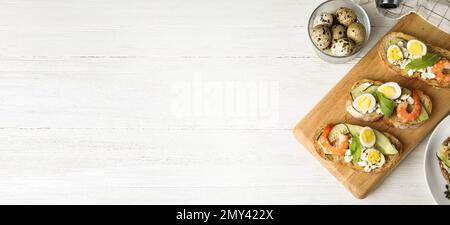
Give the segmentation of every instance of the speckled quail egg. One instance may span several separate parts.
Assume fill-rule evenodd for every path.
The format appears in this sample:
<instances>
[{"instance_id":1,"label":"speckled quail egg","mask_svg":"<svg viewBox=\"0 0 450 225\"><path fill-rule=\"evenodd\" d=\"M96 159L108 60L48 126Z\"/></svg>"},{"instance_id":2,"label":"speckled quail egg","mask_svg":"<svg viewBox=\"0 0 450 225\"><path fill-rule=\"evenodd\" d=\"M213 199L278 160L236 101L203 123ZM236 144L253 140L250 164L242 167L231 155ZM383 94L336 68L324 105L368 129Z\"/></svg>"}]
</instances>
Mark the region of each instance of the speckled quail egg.
<instances>
[{"instance_id":1,"label":"speckled quail egg","mask_svg":"<svg viewBox=\"0 0 450 225\"><path fill-rule=\"evenodd\" d=\"M313 25L315 26L319 25L330 26L333 24L333 15L331 13L323 12L321 13L315 18L314 23Z\"/></svg>"},{"instance_id":2,"label":"speckled quail egg","mask_svg":"<svg viewBox=\"0 0 450 225\"><path fill-rule=\"evenodd\" d=\"M338 24L334 25L333 25L331 29L332 37L332 42L336 42L339 39L346 37L346 27L342 25Z\"/></svg>"},{"instance_id":3,"label":"speckled quail egg","mask_svg":"<svg viewBox=\"0 0 450 225\"><path fill-rule=\"evenodd\" d=\"M337 9L336 14L337 19L341 25L348 26L356 21L357 17L353 10L350 9L345 7L341 7Z\"/></svg>"},{"instance_id":4,"label":"speckled quail egg","mask_svg":"<svg viewBox=\"0 0 450 225\"><path fill-rule=\"evenodd\" d=\"M322 50L327 48L328 47L329 47L331 40L331 34L330 29L326 26L322 25L318 25L313 28L311 39L313 40L313 42L318 48Z\"/></svg>"},{"instance_id":5,"label":"speckled quail egg","mask_svg":"<svg viewBox=\"0 0 450 225\"><path fill-rule=\"evenodd\" d=\"M353 22L347 29L347 37L354 41L356 45L359 45L363 43L365 39L366 33L365 27L360 23L356 22Z\"/></svg>"},{"instance_id":6,"label":"speckled quail egg","mask_svg":"<svg viewBox=\"0 0 450 225\"><path fill-rule=\"evenodd\" d=\"M346 56L350 55L353 51L355 47L355 45L353 41L348 38L343 38L339 39L335 42L332 45L331 49L331 53L336 56Z\"/></svg>"}]
</instances>

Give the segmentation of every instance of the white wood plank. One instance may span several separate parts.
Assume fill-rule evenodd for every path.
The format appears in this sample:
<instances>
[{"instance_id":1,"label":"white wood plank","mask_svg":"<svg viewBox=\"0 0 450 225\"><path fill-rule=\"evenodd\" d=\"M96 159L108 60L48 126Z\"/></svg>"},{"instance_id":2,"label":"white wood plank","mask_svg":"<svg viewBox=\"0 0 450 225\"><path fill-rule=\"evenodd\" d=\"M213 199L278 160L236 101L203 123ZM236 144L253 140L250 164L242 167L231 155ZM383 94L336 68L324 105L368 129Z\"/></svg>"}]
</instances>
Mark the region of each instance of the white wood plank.
<instances>
[{"instance_id":1,"label":"white wood plank","mask_svg":"<svg viewBox=\"0 0 450 225\"><path fill-rule=\"evenodd\" d=\"M200 118L205 121L200 123L198 118L175 118L171 115L170 104L172 99L171 88L179 82L185 82L192 85L200 75L202 83L219 82L224 85L228 82L238 81L251 84L263 81L279 83L280 112L279 123L273 125L278 128L289 128L317 102L351 67L356 61L343 65L324 64L318 57L284 57L280 56L266 57L175 57L171 58L161 57L110 57L106 56L96 57L23 57L19 58L8 58L0 61L2 72L0 76L0 105L3 109L0 113L0 123L4 127L162 127L192 127L193 122L204 127L222 127L224 121L216 118ZM234 122L233 126L256 127L253 125L244 125L248 118ZM381 32L375 36L382 36Z\"/></svg>"},{"instance_id":2,"label":"white wood plank","mask_svg":"<svg viewBox=\"0 0 450 225\"><path fill-rule=\"evenodd\" d=\"M406 204L432 203L422 173L423 144L416 149L380 188L364 200L356 200L321 167L306 150L295 141L290 129L375 43L395 22L377 16L372 5L366 5L373 23L371 39L358 58L346 64L334 65L323 62L315 54L309 41L306 25L310 12L322 1L276 0L184 1L179 0L159 1L132 0L128 1L94 0L75 1L63 0L19 1L3 0L0 6L0 203L9 204L29 203L34 204L69 203L202 204ZM177 85L184 84L193 87L200 77L203 108L208 109L222 105L214 97L230 82L251 85L267 82L279 88L265 92L258 102L263 105L274 103L271 111L244 109L244 116L237 114L208 116L205 110L196 115L178 114L172 107L181 95L175 95ZM247 106L246 98L253 99L253 91L232 103Z\"/></svg>"},{"instance_id":3,"label":"white wood plank","mask_svg":"<svg viewBox=\"0 0 450 225\"><path fill-rule=\"evenodd\" d=\"M316 204L335 203L350 204L409 203L414 202L431 203L424 182L418 182L417 174L422 172L421 160L424 151L417 151L396 170L381 187L365 200L357 200L343 189L308 152L300 147L292 138L289 131L273 132L267 131L170 131L162 132L158 130L142 129L4 129L0 131L1 166L0 175L0 203L100 203L104 204L123 203L184 204L188 203L257 204L294 204L303 203Z\"/></svg>"}]
</instances>

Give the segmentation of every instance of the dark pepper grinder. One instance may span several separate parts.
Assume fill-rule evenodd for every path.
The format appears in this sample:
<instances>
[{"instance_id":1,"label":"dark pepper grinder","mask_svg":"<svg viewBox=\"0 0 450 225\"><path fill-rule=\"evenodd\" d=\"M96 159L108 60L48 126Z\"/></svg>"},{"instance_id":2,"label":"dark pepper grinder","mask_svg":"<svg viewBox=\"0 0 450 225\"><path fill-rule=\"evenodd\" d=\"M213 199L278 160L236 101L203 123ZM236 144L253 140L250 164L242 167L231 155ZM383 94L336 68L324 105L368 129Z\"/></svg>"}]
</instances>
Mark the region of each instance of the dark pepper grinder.
<instances>
[{"instance_id":1,"label":"dark pepper grinder","mask_svg":"<svg viewBox=\"0 0 450 225\"><path fill-rule=\"evenodd\" d=\"M393 8L397 8L400 4L401 0L378 0L376 1L377 3L377 7L384 8L392 9Z\"/></svg>"}]
</instances>

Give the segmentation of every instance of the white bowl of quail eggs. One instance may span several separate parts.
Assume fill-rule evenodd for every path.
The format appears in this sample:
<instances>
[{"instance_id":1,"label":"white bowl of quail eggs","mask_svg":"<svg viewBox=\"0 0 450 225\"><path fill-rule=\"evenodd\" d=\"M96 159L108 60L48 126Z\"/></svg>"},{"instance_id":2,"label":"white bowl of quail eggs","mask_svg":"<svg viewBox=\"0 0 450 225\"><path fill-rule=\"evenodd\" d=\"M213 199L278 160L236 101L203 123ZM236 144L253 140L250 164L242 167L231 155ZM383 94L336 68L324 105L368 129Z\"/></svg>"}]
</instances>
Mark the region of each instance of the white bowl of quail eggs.
<instances>
[{"instance_id":1,"label":"white bowl of quail eggs","mask_svg":"<svg viewBox=\"0 0 450 225\"><path fill-rule=\"evenodd\" d=\"M346 0L329 0L319 5L314 11L310 17L308 27L308 31L310 39L318 56L325 61L332 63L345 63L355 58L369 38L370 32L370 21L368 15L362 7L352 1Z\"/></svg>"}]
</instances>

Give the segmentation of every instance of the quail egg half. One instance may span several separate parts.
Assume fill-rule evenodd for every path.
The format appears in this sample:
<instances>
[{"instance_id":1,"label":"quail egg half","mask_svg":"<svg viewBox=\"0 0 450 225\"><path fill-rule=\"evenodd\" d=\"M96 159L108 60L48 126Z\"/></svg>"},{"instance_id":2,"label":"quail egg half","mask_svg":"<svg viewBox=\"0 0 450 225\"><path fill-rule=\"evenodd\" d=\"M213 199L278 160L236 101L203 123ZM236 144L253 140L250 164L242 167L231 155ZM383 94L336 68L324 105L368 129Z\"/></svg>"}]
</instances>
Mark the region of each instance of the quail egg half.
<instances>
[{"instance_id":1,"label":"quail egg half","mask_svg":"<svg viewBox=\"0 0 450 225\"><path fill-rule=\"evenodd\" d=\"M427 53L427 49L426 45L422 42L417 40L411 40L407 42L407 51L410 55L411 58L419 58L423 56Z\"/></svg>"},{"instance_id":2,"label":"quail egg half","mask_svg":"<svg viewBox=\"0 0 450 225\"><path fill-rule=\"evenodd\" d=\"M356 98L354 100L352 104L354 108L358 111L362 113L372 113L374 110L375 112L376 104L377 104L376 101L375 97L371 94L369 93L365 93L363 94L362 94Z\"/></svg>"},{"instance_id":3,"label":"quail egg half","mask_svg":"<svg viewBox=\"0 0 450 225\"><path fill-rule=\"evenodd\" d=\"M394 100L400 97L402 93L401 88L398 83L394 82L388 82L383 84L377 88L377 91L381 93L386 97L390 99Z\"/></svg>"},{"instance_id":4,"label":"quail egg half","mask_svg":"<svg viewBox=\"0 0 450 225\"><path fill-rule=\"evenodd\" d=\"M374 146L376 142L376 136L372 128L368 127L365 127L361 129L359 137L360 141L361 144L365 147L369 148Z\"/></svg>"}]
</instances>

